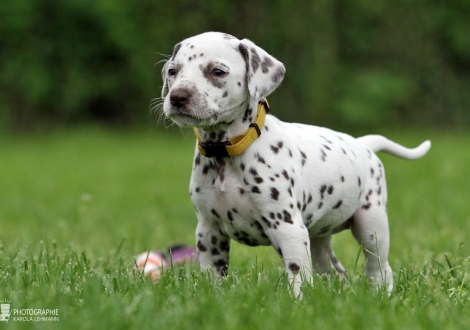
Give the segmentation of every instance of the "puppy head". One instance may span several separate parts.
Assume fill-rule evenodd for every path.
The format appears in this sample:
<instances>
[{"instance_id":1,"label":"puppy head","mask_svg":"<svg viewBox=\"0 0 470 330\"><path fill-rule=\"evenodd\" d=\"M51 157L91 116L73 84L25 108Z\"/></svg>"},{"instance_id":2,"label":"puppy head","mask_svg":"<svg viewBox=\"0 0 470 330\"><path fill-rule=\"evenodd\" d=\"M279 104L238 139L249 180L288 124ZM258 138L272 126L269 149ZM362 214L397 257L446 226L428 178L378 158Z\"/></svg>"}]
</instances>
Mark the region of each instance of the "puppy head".
<instances>
[{"instance_id":1,"label":"puppy head","mask_svg":"<svg viewBox=\"0 0 470 330\"><path fill-rule=\"evenodd\" d=\"M229 122L236 118L244 112L250 99L259 100L273 92L283 79L285 71L284 65L248 39L241 40L226 34L215 32L208 32L185 40L175 45L172 56L164 65L162 70L163 86L162 90L163 108L165 115L180 126L194 126L199 127L214 126L221 122Z\"/></svg>"}]
</instances>

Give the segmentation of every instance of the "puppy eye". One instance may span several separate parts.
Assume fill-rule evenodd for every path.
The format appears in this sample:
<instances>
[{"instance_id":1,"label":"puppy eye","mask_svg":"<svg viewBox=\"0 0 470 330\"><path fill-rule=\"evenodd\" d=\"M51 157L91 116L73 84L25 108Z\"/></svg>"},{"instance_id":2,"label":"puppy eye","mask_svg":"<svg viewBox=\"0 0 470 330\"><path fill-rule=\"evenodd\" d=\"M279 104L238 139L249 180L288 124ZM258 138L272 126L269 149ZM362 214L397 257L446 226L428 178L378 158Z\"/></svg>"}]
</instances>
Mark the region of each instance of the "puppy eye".
<instances>
[{"instance_id":1,"label":"puppy eye","mask_svg":"<svg viewBox=\"0 0 470 330\"><path fill-rule=\"evenodd\" d=\"M212 71L212 75L218 77L220 77L226 75L226 72L220 69L215 69Z\"/></svg>"},{"instance_id":2,"label":"puppy eye","mask_svg":"<svg viewBox=\"0 0 470 330\"><path fill-rule=\"evenodd\" d=\"M169 69L168 71L168 75L171 76L175 76L176 74L176 70L174 69Z\"/></svg>"}]
</instances>

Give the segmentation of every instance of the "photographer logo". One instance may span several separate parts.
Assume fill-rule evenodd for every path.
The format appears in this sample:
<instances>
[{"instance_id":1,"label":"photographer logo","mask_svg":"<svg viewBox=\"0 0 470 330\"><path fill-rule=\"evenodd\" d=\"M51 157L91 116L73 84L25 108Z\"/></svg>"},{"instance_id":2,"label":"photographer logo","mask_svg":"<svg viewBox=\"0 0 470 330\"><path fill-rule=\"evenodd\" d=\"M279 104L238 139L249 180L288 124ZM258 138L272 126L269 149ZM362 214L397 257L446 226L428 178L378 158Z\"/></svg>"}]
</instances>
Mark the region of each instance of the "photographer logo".
<instances>
[{"instance_id":1,"label":"photographer logo","mask_svg":"<svg viewBox=\"0 0 470 330\"><path fill-rule=\"evenodd\" d=\"M0 317L0 321L8 322L10 315L10 304L8 303L1 303L0 308L0 313L1 311Z\"/></svg>"},{"instance_id":2,"label":"photographer logo","mask_svg":"<svg viewBox=\"0 0 470 330\"><path fill-rule=\"evenodd\" d=\"M11 321L30 322L59 321L59 309L50 309L32 308L12 309L9 301L1 301L0 308L0 321L6 322Z\"/></svg>"}]
</instances>

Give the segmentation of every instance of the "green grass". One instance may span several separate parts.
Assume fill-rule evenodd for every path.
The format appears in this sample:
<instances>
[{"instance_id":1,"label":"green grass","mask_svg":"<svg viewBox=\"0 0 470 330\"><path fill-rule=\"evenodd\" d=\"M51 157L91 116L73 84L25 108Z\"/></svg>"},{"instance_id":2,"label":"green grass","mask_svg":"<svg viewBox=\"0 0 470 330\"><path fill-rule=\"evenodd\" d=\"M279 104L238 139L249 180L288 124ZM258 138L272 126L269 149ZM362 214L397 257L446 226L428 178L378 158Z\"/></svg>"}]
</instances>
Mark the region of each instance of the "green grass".
<instances>
[{"instance_id":1,"label":"green grass","mask_svg":"<svg viewBox=\"0 0 470 330\"><path fill-rule=\"evenodd\" d=\"M12 309L29 308L59 308L60 322L0 322L0 329L129 329L286 329L468 329L470 325L469 308L470 302L469 271L470 251L469 154L470 135L455 133L390 131L385 134L400 143L413 147L426 138L432 139L433 145L430 153L420 161L408 162L383 154L389 190L389 214L391 234L390 262L395 274L396 288L390 297L382 290L372 290L362 275L364 261L362 256L357 260L359 247L348 231L334 237L335 251L347 269L346 279L315 277L315 287L305 287L302 302L295 301L286 290L286 280L277 255L269 247L251 248L232 243L230 276L222 281L192 265L167 271L156 285L133 269L133 256L148 249L162 249L174 243L194 244L195 215L187 193L194 143L190 132L118 132L89 128L43 135L0 137L0 301L9 301Z\"/></svg>"}]
</instances>

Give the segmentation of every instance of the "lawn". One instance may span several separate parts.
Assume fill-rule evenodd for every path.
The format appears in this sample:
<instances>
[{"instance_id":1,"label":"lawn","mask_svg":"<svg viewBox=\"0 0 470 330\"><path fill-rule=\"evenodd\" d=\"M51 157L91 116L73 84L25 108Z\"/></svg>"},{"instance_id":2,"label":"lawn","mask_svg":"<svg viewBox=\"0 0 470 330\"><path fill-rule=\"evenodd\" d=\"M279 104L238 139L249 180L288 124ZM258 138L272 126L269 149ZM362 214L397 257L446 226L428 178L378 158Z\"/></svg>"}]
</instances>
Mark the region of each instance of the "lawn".
<instances>
[{"instance_id":1,"label":"lawn","mask_svg":"<svg viewBox=\"0 0 470 330\"><path fill-rule=\"evenodd\" d=\"M8 323L0 324L0 328L17 329L257 329L307 328L312 329L468 329L470 325L469 243L470 223L470 158L468 134L431 131L387 131L386 135L402 144L413 146L428 138L434 142L430 153L421 160L409 162L381 154L388 180L391 239L390 261L395 277L395 291L389 296L382 290L372 290L362 275L364 260L350 232L344 232L334 237L335 252L347 269L346 279L315 277L315 287L304 286L303 301L296 301L287 293L285 277L276 253L267 247L251 248L232 243L230 276L222 281L207 273L201 273L195 265L166 271L156 285L133 269L134 255L149 249L162 249L176 243L194 244L196 218L187 193L195 138L189 132L152 130L115 131L89 127L45 134L0 137L0 302L10 304L11 309L58 309L59 321L14 320L12 314Z\"/></svg>"}]
</instances>

